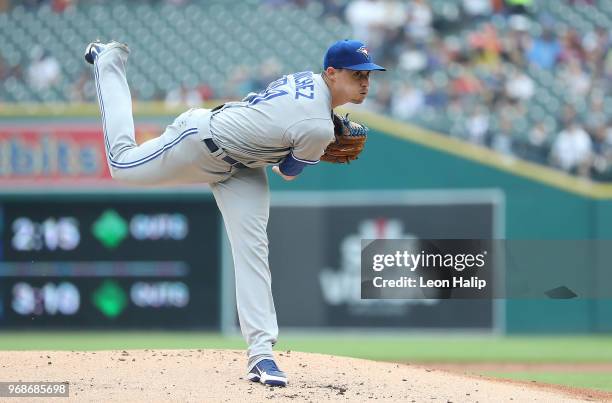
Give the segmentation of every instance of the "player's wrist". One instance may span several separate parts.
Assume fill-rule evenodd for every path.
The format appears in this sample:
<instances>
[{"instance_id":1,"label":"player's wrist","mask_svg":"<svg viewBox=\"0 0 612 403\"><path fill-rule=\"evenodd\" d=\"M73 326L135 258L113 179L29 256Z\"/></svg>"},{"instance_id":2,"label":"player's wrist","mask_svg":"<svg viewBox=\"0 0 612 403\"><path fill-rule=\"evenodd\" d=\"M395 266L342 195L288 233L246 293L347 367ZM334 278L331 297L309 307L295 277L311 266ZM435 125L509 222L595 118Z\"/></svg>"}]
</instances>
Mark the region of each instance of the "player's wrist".
<instances>
[{"instance_id":1,"label":"player's wrist","mask_svg":"<svg viewBox=\"0 0 612 403\"><path fill-rule=\"evenodd\" d=\"M283 174L279 166L273 166L272 168L273 172L277 173L280 176L285 180L288 181L294 180L297 176L292 176Z\"/></svg>"}]
</instances>

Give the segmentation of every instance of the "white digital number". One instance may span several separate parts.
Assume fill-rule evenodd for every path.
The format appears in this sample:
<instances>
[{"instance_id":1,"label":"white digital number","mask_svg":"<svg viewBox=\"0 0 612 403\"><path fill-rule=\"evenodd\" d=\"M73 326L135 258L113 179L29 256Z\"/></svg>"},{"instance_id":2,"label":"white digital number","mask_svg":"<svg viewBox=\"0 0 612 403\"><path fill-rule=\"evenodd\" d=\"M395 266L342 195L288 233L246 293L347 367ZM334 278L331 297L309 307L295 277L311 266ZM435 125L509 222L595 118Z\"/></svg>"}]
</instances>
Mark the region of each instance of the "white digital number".
<instances>
[{"instance_id":1,"label":"white digital number","mask_svg":"<svg viewBox=\"0 0 612 403\"><path fill-rule=\"evenodd\" d=\"M21 281L13 286L13 294L12 307L15 312L22 315L41 315L45 313L51 315L55 315L59 314L66 315L73 315L79 310L80 304L80 294L76 286L68 282L63 282L57 285L50 283L46 283L40 288L34 287Z\"/></svg>"},{"instance_id":2,"label":"white digital number","mask_svg":"<svg viewBox=\"0 0 612 403\"><path fill-rule=\"evenodd\" d=\"M12 227L14 234L12 240L12 244L15 249L19 251L38 251L45 249L52 251L57 250L73 250L80 244L80 234L78 226L78 221L72 217L62 217L58 219L51 217L46 219L40 224L35 222L28 218L20 217L14 221Z\"/></svg>"},{"instance_id":3,"label":"white digital number","mask_svg":"<svg viewBox=\"0 0 612 403\"><path fill-rule=\"evenodd\" d=\"M16 283L13 288L13 297L12 306L14 311L19 314L24 315L28 315L34 312L36 303L35 302L35 295L34 290L29 284L25 283Z\"/></svg>"},{"instance_id":4,"label":"white digital number","mask_svg":"<svg viewBox=\"0 0 612 403\"><path fill-rule=\"evenodd\" d=\"M36 226L38 225L28 218L20 217L15 220L12 226L14 234L12 240L12 244L15 249L21 251L41 250L42 246L42 240L39 232Z\"/></svg>"}]
</instances>

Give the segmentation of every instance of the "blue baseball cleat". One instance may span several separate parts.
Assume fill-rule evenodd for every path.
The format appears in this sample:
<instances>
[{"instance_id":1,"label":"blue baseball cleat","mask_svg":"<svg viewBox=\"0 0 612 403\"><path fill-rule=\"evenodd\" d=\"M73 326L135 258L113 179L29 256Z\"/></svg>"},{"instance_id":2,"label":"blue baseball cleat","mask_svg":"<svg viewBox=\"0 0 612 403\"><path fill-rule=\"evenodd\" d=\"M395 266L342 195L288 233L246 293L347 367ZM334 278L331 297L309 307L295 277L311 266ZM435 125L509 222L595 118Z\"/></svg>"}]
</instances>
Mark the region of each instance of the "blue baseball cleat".
<instances>
[{"instance_id":1,"label":"blue baseball cleat","mask_svg":"<svg viewBox=\"0 0 612 403\"><path fill-rule=\"evenodd\" d=\"M279 369L274 361L270 359L264 359L256 364L249 372L247 375L247 379L254 382L259 382L265 385L274 386L286 386L288 381L285 373Z\"/></svg>"},{"instance_id":2,"label":"blue baseball cleat","mask_svg":"<svg viewBox=\"0 0 612 403\"><path fill-rule=\"evenodd\" d=\"M98 41L96 41L89 44L86 48L84 56L85 60L90 64L94 64L95 60L99 57L100 54L106 50L111 48L120 47L129 52L129 49L126 44L121 43L113 41L109 43L105 44Z\"/></svg>"}]
</instances>

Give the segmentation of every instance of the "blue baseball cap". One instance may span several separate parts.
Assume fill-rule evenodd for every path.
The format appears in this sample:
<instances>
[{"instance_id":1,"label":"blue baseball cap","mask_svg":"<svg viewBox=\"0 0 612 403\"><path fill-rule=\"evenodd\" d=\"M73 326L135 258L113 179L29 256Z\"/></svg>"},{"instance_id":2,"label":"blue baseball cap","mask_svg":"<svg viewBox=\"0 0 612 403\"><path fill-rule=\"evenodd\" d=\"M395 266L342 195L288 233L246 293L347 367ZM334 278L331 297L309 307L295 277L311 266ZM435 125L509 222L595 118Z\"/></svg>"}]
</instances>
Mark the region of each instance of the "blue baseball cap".
<instances>
[{"instance_id":1,"label":"blue baseball cap","mask_svg":"<svg viewBox=\"0 0 612 403\"><path fill-rule=\"evenodd\" d=\"M368 71L374 70L383 71L387 70L379 65L373 63L367 48L363 42L355 40L349 40L348 39L338 41L331 45L326 52L323 63L324 69L331 67L351 70Z\"/></svg>"}]
</instances>

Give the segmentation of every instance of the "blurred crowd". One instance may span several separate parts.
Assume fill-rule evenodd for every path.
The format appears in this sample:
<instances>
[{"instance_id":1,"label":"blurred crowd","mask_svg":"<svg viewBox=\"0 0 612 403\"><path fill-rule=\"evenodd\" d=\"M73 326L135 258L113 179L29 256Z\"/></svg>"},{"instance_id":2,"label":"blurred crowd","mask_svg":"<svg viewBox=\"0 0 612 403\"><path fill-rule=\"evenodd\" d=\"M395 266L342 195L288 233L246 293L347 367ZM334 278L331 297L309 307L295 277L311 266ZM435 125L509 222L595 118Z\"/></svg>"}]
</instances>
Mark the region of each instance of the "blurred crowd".
<instances>
[{"instance_id":1,"label":"blurred crowd","mask_svg":"<svg viewBox=\"0 0 612 403\"><path fill-rule=\"evenodd\" d=\"M309 7L316 4L323 18L350 25L354 37L366 41L375 60L388 68L389 72L375 76L367 105L369 109L436 130L497 151L510 158L515 157L553 166L570 173L599 180L612 180L612 121L609 117L612 105L612 39L609 26L595 26L589 32L582 32L558 23L556 19L537 7L537 0L456 0L448 2L458 7L449 9L439 0L443 13L433 11L433 0L261 0L262 7ZM226 83L215 91L205 83L181 86L154 96L172 106L184 104L196 106L207 100L218 98L238 99L248 92L260 90L284 72L282 61L271 59L255 69L238 66L228 74ZM8 70L0 58L0 80L12 76L26 80L35 88L49 88L62 79L58 61L41 49L33 49L30 65ZM90 76L84 71L83 76L73 84L72 101L93 101ZM77 0L24 0L31 8L46 2L59 12L76 4ZM569 6L580 8L598 7L595 0L557 0ZM136 0L181 5L191 0ZM0 0L0 4L9 5L8 0Z\"/></svg>"},{"instance_id":2,"label":"blurred crowd","mask_svg":"<svg viewBox=\"0 0 612 403\"><path fill-rule=\"evenodd\" d=\"M53 11L58 12L63 12L67 9L74 6L78 3L78 0L0 0L0 12L4 11L9 10L11 6L15 6L18 5L23 6L27 9L35 9L45 5L49 5Z\"/></svg>"},{"instance_id":3,"label":"blurred crowd","mask_svg":"<svg viewBox=\"0 0 612 403\"><path fill-rule=\"evenodd\" d=\"M369 107L403 120L419 122L476 144L489 147L505 155L551 165L577 175L603 180L612 180L612 119L606 116L605 104L609 105L612 92L612 55L610 27L596 27L590 32L579 34L575 29L559 27L550 15L535 12L531 1L462 0L458 16L450 20L436 17L426 0L398 1L358 0L349 4L344 11L344 17L358 37L363 38L370 44L375 59L400 74L389 80L381 79L373 89L379 88ZM552 101L539 89L544 84L561 90ZM568 1L573 7L595 7L592 1ZM429 122L422 116L430 116Z\"/></svg>"}]
</instances>

